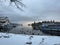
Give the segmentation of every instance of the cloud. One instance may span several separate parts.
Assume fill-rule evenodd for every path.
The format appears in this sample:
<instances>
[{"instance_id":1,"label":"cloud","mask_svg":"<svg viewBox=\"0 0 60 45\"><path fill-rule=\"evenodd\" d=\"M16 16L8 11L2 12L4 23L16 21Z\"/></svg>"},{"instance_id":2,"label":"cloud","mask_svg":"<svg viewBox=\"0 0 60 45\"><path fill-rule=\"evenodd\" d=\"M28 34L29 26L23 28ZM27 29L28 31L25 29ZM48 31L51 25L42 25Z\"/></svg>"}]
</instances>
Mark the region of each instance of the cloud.
<instances>
[{"instance_id":1,"label":"cloud","mask_svg":"<svg viewBox=\"0 0 60 45\"><path fill-rule=\"evenodd\" d=\"M36 20L38 16L39 19L45 20L47 19L48 20L52 20L50 19L54 20L52 19L56 20L60 20L59 16L60 18L60 0L29 0L28 3L25 4L28 6L28 12L25 14L32 17L36 17Z\"/></svg>"},{"instance_id":2,"label":"cloud","mask_svg":"<svg viewBox=\"0 0 60 45\"><path fill-rule=\"evenodd\" d=\"M3 5L3 3L0 3L0 16L5 16L10 17L8 18L12 21L33 21L34 19L30 17L24 16L23 15L20 10L19 10L12 6L7 5L9 6L6 5L8 4ZM1 7L1 5L2 5L2 6Z\"/></svg>"},{"instance_id":3,"label":"cloud","mask_svg":"<svg viewBox=\"0 0 60 45\"><path fill-rule=\"evenodd\" d=\"M20 15L24 17L25 16L25 17L29 17L27 18L28 19L28 18L32 18L33 19L34 18L36 21L38 18L39 20L41 19L41 20L60 20L60 0L27 0L27 1L26 0L23 0L23 2L27 6L27 8L24 8L24 12L19 11L14 5L12 7L8 7L8 8L3 8L5 10L5 13L8 13L11 14L12 13L12 14L18 14L20 16ZM7 12L6 10L8 10ZM8 12L9 11L9 12ZM13 12L13 13L12 13Z\"/></svg>"}]
</instances>

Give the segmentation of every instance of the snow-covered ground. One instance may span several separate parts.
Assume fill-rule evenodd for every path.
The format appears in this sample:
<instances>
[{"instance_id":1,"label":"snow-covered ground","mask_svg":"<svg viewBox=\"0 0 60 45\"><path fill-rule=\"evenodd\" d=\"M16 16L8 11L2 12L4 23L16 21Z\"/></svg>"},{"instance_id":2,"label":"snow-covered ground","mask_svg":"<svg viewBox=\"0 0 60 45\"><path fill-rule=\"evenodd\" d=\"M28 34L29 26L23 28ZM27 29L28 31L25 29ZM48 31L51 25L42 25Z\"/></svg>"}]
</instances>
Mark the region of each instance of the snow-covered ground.
<instances>
[{"instance_id":1,"label":"snow-covered ground","mask_svg":"<svg viewBox=\"0 0 60 45\"><path fill-rule=\"evenodd\" d=\"M23 27L19 26L15 28L8 32L11 32L9 33L21 34L33 35L45 35L39 30L33 30L32 28L28 27Z\"/></svg>"},{"instance_id":2,"label":"snow-covered ground","mask_svg":"<svg viewBox=\"0 0 60 45\"><path fill-rule=\"evenodd\" d=\"M60 45L60 37L58 36L42 36L32 35L28 35L16 34L12 34L8 33L10 34L6 33L0 33L0 45ZM32 44L27 44L25 43L29 42L27 43L32 42Z\"/></svg>"}]
</instances>

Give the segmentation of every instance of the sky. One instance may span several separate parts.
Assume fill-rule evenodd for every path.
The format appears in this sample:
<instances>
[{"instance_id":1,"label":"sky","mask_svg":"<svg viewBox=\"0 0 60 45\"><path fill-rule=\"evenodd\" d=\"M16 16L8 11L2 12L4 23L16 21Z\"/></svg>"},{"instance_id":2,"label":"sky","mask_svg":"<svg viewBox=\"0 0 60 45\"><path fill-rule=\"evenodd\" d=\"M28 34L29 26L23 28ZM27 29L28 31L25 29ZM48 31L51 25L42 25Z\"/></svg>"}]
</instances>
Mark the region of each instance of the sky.
<instances>
[{"instance_id":1,"label":"sky","mask_svg":"<svg viewBox=\"0 0 60 45\"><path fill-rule=\"evenodd\" d=\"M16 16L19 17L20 16L20 18L16 18L16 19L19 19L24 21L24 19L29 21L29 20L39 20L40 21L40 20L60 20L60 0L27 0L27 1L26 0L22 0L23 3L26 5L26 8L21 8L25 11L22 12L22 11L20 11L19 9L16 8L15 4L13 3L11 5L9 4L10 2L9 0L4 1L4 0L0 2L0 14L9 16L13 18L13 17L16 17ZM4 2L2 3L2 2ZM21 18L21 19L20 18Z\"/></svg>"},{"instance_id":2,"label":"sky","mask_svg":"<svg viewBox=\"0 0 60 45\"><path fill-rule=\"evenodd\" d=\"M29 17L30 16L34 17L38 20L60 20L60 0L30 0L27 4L30 2L31 2L28 6L30 11L29 11L28 15L30 13Z\"/></svg>"}]
</instances>

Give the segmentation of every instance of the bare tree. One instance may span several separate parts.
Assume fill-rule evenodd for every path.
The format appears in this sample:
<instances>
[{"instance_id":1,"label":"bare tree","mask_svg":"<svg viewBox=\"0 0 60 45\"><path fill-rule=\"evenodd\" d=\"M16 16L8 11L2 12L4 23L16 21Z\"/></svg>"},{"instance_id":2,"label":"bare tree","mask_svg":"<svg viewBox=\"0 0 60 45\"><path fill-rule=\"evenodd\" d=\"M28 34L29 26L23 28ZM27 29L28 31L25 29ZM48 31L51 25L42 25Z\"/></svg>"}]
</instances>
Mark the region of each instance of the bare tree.
<instances>
[{"instance_id":1,"label":"bare tree","mask_svg":"<svg viewBox=\"0 0 60 45\"><path fill-rule=\"evenodd\" d=\"M20 9L22 11L24 10L21 7L25 7L25 5L22 3L22 0L10 0L10 5L11 3L14 3L18 9ZM22 6L20 7L20 6Z\"/></svg>"}]
</instances>

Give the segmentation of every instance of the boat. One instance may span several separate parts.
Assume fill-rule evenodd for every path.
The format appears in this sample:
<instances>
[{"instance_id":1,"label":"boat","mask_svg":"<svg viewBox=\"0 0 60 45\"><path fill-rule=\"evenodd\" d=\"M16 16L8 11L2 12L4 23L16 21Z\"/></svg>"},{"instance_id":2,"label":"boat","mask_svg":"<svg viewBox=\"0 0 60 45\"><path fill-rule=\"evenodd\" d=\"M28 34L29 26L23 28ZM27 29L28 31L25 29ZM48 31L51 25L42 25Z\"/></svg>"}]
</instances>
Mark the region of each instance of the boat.
<instances>
[{"instance_id":1,"label":"boat","mask_svg":"<svg viewBox=\"0 0 60 45\"><path fill-rule=\"evenodd\" d=\"M60 22L56 21L52 20L54 21L44 21L35 23L35 22L31 24L32 28L35 30L39 30L46 34L55 35L56 35L60 36Z\"/></svg>"}]
</instances>

